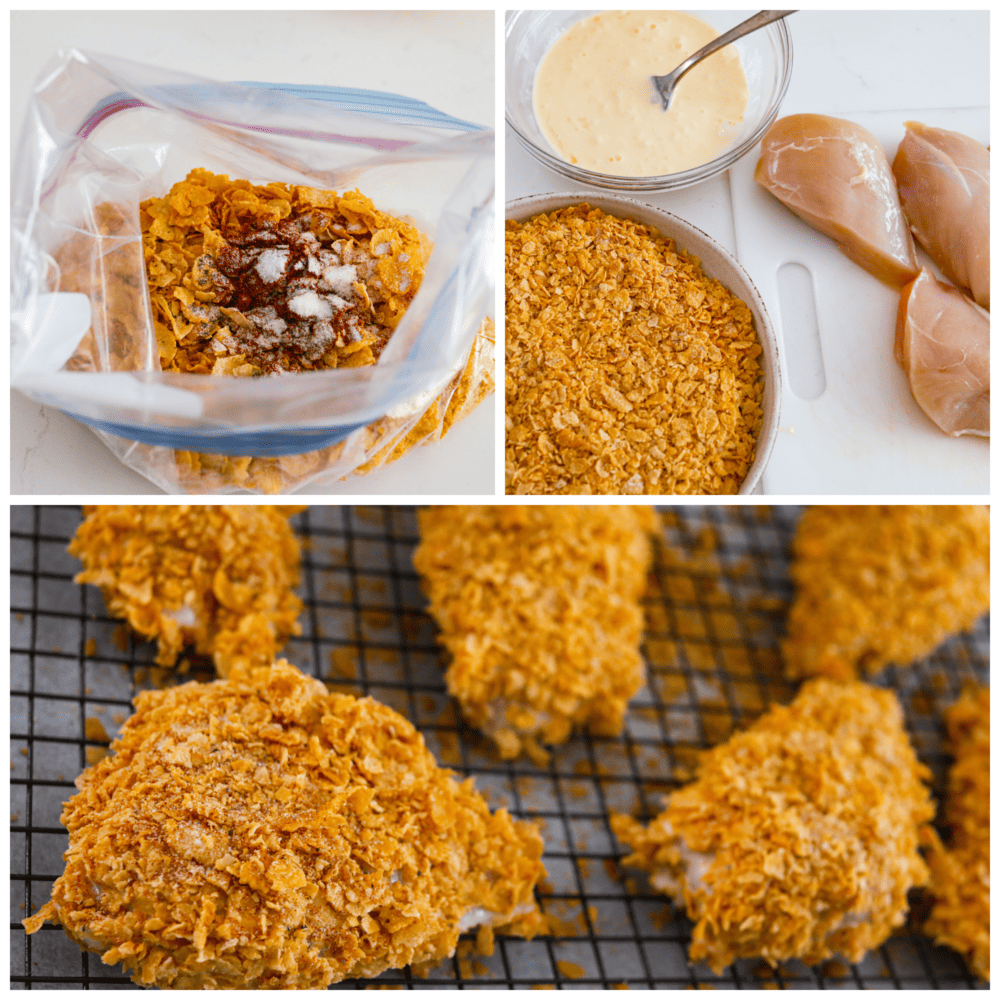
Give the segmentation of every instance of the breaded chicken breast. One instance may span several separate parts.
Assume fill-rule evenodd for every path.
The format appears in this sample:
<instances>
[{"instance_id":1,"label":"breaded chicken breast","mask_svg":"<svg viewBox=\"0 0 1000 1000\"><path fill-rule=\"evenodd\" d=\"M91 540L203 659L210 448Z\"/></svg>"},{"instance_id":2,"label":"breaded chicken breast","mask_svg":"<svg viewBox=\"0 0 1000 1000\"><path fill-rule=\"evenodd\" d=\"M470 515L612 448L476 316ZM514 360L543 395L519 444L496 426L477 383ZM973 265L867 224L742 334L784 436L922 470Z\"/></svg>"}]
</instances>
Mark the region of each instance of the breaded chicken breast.
<instances>
[{"instance_id":1,"label":"breaded chicken breast","mask_svg":"<svg viewBox=\"0 0 1000 1000\"><path fill-rule=\"evenodd\" d=\"M647 870L653 886L673 896L695 924L689 955L691 963L706 962L717 975L735 959L761 957L772 965L795 958L812 965L839 952L856 962L906 920L908 889L927 883L928 870L917 850L920 830L934 814L925 780L930 773L918 762L903 726L903 715L895 694L858 682L841 684L820 678L806 683L791 705L773 707L747 730L703 754L697 781L669 796L664 812L646 828L629 816L612 816L613 832L634 851L623 863Z\"/></svg>"},{"instance_id":2,"label":"breaded chicken breast","mask_svg":"<svg viewBox=\"0 0 1000 1000\"><path fill-rule=\"evenodd\" d=\"M527 751L539 762L547 757L539 744L564 744L574 728L586 726L599 735L618 735L628 700L644 683L644 669L638 647L643 625L642 596L651 559L650 535L659 529L654 510L641 506L483 505L434 507L420 511L421 542L413 558L450 660L446 676L449 693L458 700L464 717L496 742L503 758L514 758Z\"/></svg>"},{"instance_id":3,"label":"breaded chicken breast","mask_svg":"<svg viewBox=\"0 0 1000 1000\"><path fill-rule=\"evenodd\" d=\"M926 655L947 638L971 627L989 607L989 508L985 506L926 505L895 505L887 506L813 506L803 515L793 546L792 576L795 583L795 598L789 614L783 650L788 677L827 676L844 680L876 672L891 662L903 666Z\"/></svg>"},{"instance_id":4,"label":"breaded chicken breast","mask_svg":"<svg viewBox=\"0 0 1000 1000\"><path fill-rule=\"evenodd\" d=\"M454 952L460 931L481 923L497 924L537 913L532 890L543 873L541 839L534 825L513 820L503 809L492 814L480 793L437 766L421 735L402 716L373 700L333 693L283 660L268 668L237 669L225 680L142 693L110 756L83 773L61 817L71 836L64 872L54 884L51 901L23 923L31 934L47 919L61 924L72 939L110 964L121 962L137 984L165 988L321 988L349 977L370 976L414 962L434 962Z\"/></svg>"},{"instance_id":5,"label":"breaded chicken breast","mask_svg":"<svg viewBox=\"0 0 1000 1000\"><path fill-rule=\"evenodd\" d=\"M287 520L304 507L248 505L121 505L84 507L85 518L67 550L85 564L75 581L100 586L110 614L125 619L137 633L158 643L157 664L171 667L185 648L213 658L217 670L224 677L234 666L270 664L289 636L302 632L296 620L303 604L293 591L299 580L299 547Z\"/></svg>"},{"instance_id":6,"label":"breaded chicken breast","mask_svg":"<svg viewBox=\"0 0 1000 1000\"><path fill-rule=\"evenodd\" d=\"M982 979L990 980L990 688L965 690L962 696L944 715L955 761L948 778L948 794L943 820L950 830L949 844L945 848L934 830L928 830L928 857L931 873L930 889L936 901L923 930L936 941L962 954L971 970Z\"/></svg>"}]
</instances>

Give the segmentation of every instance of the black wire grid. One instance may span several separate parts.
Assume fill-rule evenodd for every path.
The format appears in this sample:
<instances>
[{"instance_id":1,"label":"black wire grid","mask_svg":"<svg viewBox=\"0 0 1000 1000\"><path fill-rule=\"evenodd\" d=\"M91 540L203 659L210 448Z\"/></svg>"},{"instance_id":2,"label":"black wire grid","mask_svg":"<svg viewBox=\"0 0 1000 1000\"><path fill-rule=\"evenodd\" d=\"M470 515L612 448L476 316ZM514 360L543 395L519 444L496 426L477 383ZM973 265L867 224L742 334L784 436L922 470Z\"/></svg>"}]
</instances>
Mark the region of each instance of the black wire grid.
<instances>
[{"instance_id":1,"label":"black wire grid","mask_svg":"<svg viewBox=\"0 0 1000 1000\"><path fill-rule=\"evenodd\" d=\"M978 985L959 957L906 927L856 966L834 961L812 969L792 962L773 974L759 961L738 961L720 976L686 962L691 924L637 873L617 868L625 851L609 831L608 812L640 807L647 818L657 813L662 794L689 779L696 752L752 720L772 700L788 701L794 692L781 675L776 651L791 590L787 549L801 510L791 507L678 507L670 512L649 598L645 646L650 682L632 702L624 734L617 740L578 735L543 768L525 761L499 762L482 737L461 724L444 690L441 658L411 559L418 532L413 508L313 507L293 521L304 544L302 636L290 642L284 654L300 668L356 694L369 694L404 714L421 729L438 760L475 779L494 806L544 821L548 880L537 893L543 908L563 921L561 936L525 940L498 937L493 957L478 957L462 944L458 954L421 979L408 969L384 973L377 985L405 989L440 988L669 988L974 988ZM68 841L58 815L88 757L107 743L86 737L86 718L99 718L111 739L131 710L131 697L149 683L155 647L131 638L108 616L99 590L71 582L80 565L64 551L81 518L78 507L11 508L11 969L13 989L136 988L121 970L78 948L53 924L29 938L19 922L47 899ZM965 679L988 680L989 619L909 669L885 671L879 681L899 693L915 748L934 773L938 798L949 761L942 753L940 709L956 697ZM345 982L334 988L357 988L367 983Z\"/></svg>"}]
</instances>

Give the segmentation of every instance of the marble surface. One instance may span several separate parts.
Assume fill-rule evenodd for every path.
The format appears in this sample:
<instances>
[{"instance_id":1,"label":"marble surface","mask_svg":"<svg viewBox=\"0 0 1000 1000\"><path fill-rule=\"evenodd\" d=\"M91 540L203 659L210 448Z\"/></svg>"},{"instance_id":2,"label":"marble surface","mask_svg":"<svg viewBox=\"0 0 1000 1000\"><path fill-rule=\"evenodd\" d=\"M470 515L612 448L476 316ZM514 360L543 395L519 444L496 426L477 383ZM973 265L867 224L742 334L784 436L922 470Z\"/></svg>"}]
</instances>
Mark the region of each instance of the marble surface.
<instances>
[{"instance_id":1,"label":"marble surface","mask_svg":"<svg viewBox=\"0 0 1000 1000\"><path fill-rule=\"evenodd\" d=\"M798 11L788 19L794 50L793 74L780 114L815 112L850 118L852 113L914 109L947 109L989 106L989 14L984 11ZM670 194L636 195L643 200L661 207L697 225L738 257L730 171L701 185ZM524 150L510 129L505 129L505 201L534 193L591 190L543 167ZM860 474L854 484L849 481L838 486L837 495L863 493ZM818 492L806 481L799 492L806 494ZM946 484L934 493L948 492Z\"/></svg>"},{"instance_id":2,"label":"marble surface","mask_svg":"<svg viewBox=\"0 0 1000 1000\"><path fill-rule=\"evenodd\" d=\"M353 86L404 94L460 118L490 125L494 122L494 15L492 11L291 12L239 11L220 12L14 12L11 17L11 129L13 154L35 79L58 49L73 47L111 54L223 80L253 79L271 82ZM135 495L161 492L143 477L121 465L89 431L61 413L11 393L11 492L16 495ZM391 467L316 490L324 494L399 496L492 494L495 480L495 397L490 398L441 442L412 452Z\"/></svg>"}]
</instances>

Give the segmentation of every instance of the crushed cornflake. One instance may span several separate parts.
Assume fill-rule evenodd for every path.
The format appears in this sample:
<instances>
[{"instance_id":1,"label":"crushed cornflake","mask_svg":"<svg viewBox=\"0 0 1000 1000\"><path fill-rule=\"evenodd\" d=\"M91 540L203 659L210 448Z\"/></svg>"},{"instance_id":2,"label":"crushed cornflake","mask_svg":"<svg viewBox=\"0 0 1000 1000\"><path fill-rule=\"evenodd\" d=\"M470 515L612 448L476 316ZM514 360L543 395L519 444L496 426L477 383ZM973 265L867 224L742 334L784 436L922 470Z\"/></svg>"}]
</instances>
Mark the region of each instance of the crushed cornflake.
<instances>
[{"instance_id":1,"label":"crushed cornflake","mask_svg":"<svg viewBox=\"0 0 1000 1000\"><path fill-rule=\"evenodd\" d=\"M95 717L87 717L85 720L85 739L89 741L102 741L107 742L109 737L101 720Z\"/></svg>"},{"instance_id":2,"label":"crushed cornflake","mask_svg":"<svg viewBox=\"0 0 1000 1000\"><path fill-rule=\"evenodd\" d=\"M818 675L847 679L876 672L891 662L903 666L928 654L948 637L971 627L989 607L989 508L985 506L925 505L894 505L890 506L814 506L802 516L794 543L791 572L796 588L783 649L788 676L794 678Z\"/></svg>"},{"instance_id":3,"label":"crushed cornflake","mask_svg":"<svg viewBox=\"0 0 1000 1000\"><path fill-rule=\"evenodd\" d=\"M748 306L701 270L700 263L653 229L582 204L506 226L506 493L511 494L736 494L750 468L762 422L763 373L759 359L761 349Z\"/></svg>"},{"instance_id":4,"label":"crushed cornflake","mask_svg":"<svg viewBox=\"0 0 1000 1000\"><path fill-rule=\"evenodd\" d=\"M902 710L894 694L856 681L843 684L823 678L806 682L790 706L774 706L747 730L702 755L698 780L669 796L664 812L646 828L629 815L612 815L612 829L634 852L623 862L649 871L652 884L685 905L694 926L689 961L706 962L717 975L736 958L762 958L772 965L795 958L814 965L840 952L855 963L906 921L908 889L926 884L929 873L917 850L920 833L935 812L925 782L931 774L917 759L904 728Z\"/></svg>"},{"instance_id":5,"label":"crushed cornflake","mask_svg":"<svg viewBox=\"0 0 1000 1000\"><path fill-rule=\"evenodd\" d=\"M556 964L559 975L563 978L572 980L583 979L586 975L586 970L578 963L571 962L566 960L557 960Z\"/></svg>"},{"instance_id":6,"label":"crushed cornflake","mask_svg":"<svg viewBox=\"0 0 1000 1000\"><path fill-rule=\"evenodd\" d=\"M438 506L420 511L421 542L413 559L440 630L440 641L451 655L446 677L449 692L457 699L467 720L497 742L502 758L514 758L525 752L541 763L548 758L540 744L564 744L574 727L588 726L593 734L618 735L627 703L645 679L638 647L644 619L640 603L652 554L648 535L657 533L660 525L652 508L637 506L482 506Z\"/></svg>"},{"instance_id":7,"label":"crushed cornflake","mask_svg":"<svg viewBox=\"0 0 1000 1000\"><path fill-rule=\"evenodd\" d=\"M955 762L948 776L948 796L943 819L951 834L947 848L933 829L927 830L928 852L934 905L923 929L934 940L959 952L976 975L989 982L990 977L990 692L988 687L966 690L955 704L945 711L945 721Z\"/></svg>"},{"instance_id":8,"label":"crushed cornflake","mask_svg":"<svg viewBox=\"0 0 1000 1000\"><path fill-rule=\"evenodd\" d=\"M281 660L270 667L236 670L225 680L142 693L109 758L76 779L79 792L64 805L62 820L70 836L65 871L53 885L51 901L23 923L32 934L47 920L61 923L72 939L110 964L121 962L138 985L178 989L256 988L317 989L350 977L371 977L412 962L437 961L454 953L463 919L473 909L495 925L516 912L537 911L532 888L543 875L541 838L533 824L512 820L504 809L492 814L470 779L462 783L437 766L422 737L404 717L371 699L328 693L323 685Z\"/></svg>"},{"instance_id":9,"label":"crushed cornflake","mask_svg":"<svg viewBox=\"0 0 1000 1000\"><path fill-rule=\"evenodd\" d=\"M75 581L101 587L109 613L124 620L141 636L158 642L157 664L171 667L185 648L192 645L198 654L212 657L219 673L224 676L235 666L269 664L289 636L302 633L297 621L303 602L292 592L299 580L299 547L287 519L305 508L294 506L243 505L117 505L84 507L85 517L67 551L85 564Z\"/></svg>"}]
</instances>

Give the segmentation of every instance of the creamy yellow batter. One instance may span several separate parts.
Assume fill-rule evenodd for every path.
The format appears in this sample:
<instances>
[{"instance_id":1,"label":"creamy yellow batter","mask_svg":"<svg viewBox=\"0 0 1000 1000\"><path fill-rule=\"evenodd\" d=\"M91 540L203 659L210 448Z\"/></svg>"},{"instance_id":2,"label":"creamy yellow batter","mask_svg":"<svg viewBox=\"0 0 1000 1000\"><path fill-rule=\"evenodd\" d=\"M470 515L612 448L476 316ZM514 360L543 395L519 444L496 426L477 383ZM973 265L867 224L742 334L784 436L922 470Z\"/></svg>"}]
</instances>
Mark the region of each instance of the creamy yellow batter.
<instances>
[{"instance_id":1,"label":"creamy yellow batter","mask_svg":"<svg viewBox=\"0 0 1000 1000\"><path fill-rule=\"evenodd\" d=\"M737 133L749 102L746 77L736 49L730 45L699 64L681 79L669 111L664 112L651 77L666 74L719 34L710 25L693 16L677 11L607 11L579 21L558 39L542 60L534 84L534 108L542 133L564 160L599 173L637 177L673 174L708 162L726 148Z\"/></svg>"}]
</instances>

